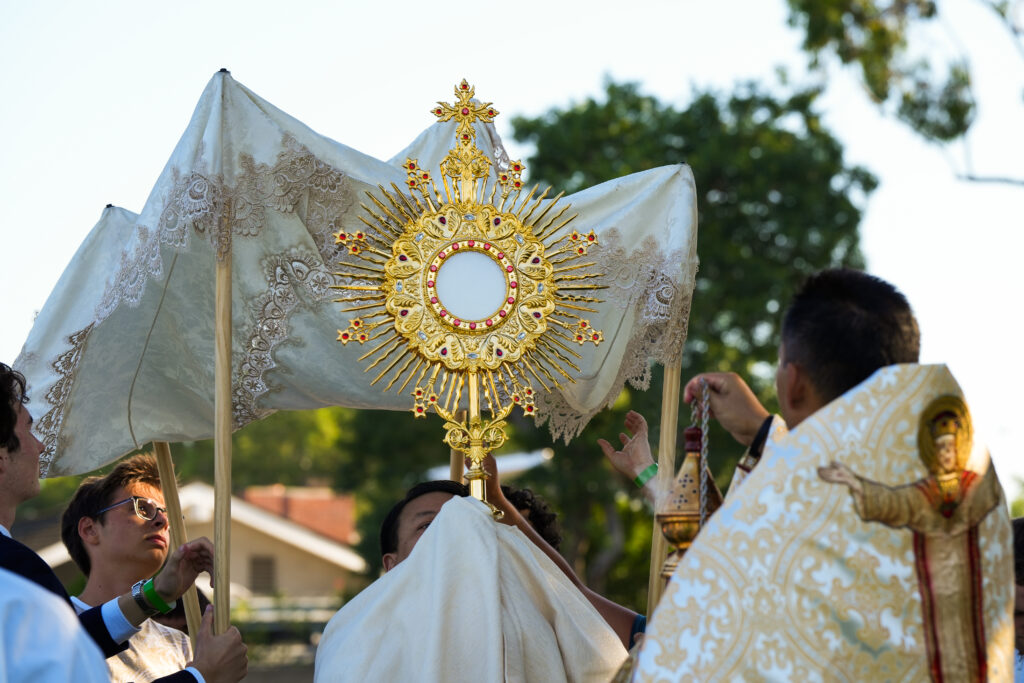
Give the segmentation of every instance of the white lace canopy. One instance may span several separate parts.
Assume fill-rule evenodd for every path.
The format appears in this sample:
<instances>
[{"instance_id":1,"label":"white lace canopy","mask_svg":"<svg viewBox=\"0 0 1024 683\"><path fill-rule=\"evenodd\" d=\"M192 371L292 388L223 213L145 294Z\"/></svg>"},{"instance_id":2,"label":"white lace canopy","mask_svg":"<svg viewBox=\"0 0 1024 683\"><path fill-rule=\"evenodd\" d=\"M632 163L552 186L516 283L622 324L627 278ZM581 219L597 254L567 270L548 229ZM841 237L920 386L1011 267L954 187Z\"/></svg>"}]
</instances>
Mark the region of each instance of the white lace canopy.
<instances>
[{"instance_id":1,"label":"white lace canopy","mask_svg":"<svg viewBox=\"0 0 1024 683\"><path fill-rule=\"evenodd\" d=\"M401 160L418 157L422 166L437 167L453 138L454 123L434 124L391 161L380 161L319 135L254 94L225 73L217 73L206 88L189 125L139 214L109 207L76 253L42 309L14 366L28 377L37 432L47 447L42 466L44 475L54 476L91 471L152 440L178 441L211 438L214 424L214 274L217 259L231 249L233 276L232 406L236 428L282 409L310 409L331 405L407 410L410 397L370 387L357 346L336 343L337 330L347 324L333 300L338 251L332 233L357 228L365 191L405 181ZM539 410L555 437L575 437L593 415L614 400L625 381L646 389L651 364L679 356L685 337L696 269L696 202L692 173L682 164L630 175L563 198L578 215L573 227L598 233L601 246L591 251L608 285L592 325L605 331L606 344L583 350L577 382L540 399ZM479 147L500 165L508 159L491 125L477 137Z\"/></svg>"}]
</instances>

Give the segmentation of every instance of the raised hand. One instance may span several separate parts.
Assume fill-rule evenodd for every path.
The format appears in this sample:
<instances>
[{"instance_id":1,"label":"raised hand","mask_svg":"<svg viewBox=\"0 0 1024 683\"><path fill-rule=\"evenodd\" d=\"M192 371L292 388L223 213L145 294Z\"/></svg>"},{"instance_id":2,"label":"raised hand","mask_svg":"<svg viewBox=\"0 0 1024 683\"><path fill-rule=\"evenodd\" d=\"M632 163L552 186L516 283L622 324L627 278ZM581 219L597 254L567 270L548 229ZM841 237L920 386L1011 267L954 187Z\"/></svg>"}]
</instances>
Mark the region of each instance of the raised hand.
<instances>
[{"instance_id":1,"label":"raised hand","mask_svg":"<svg viewBox=\"0 0 1024 683\"><path fill-rule=\"evenodd\" d=\"M607 440L597 439L598 446L616 469L632 481L654 463L649 443L648 428L645 418L635 411L631 411L625 417L624 426L632 435L620 432L619 437L622 446L621 450L616 450ZM642 487L643 495L655 504L657 496L656 478L651 477Z\"/></svg>"},{"instance_id":2,"label":"raised hand","mask_svg":"<svg viewBox=\"0 0 1024 683\"><path fill-rule=\"evenodd\" d=\"M199 573L206 571L212 576L213 570L214 546L207 537L201 537L182 545L169 556L162 570L154 579L154 588L160 596L168 602L176 600L193 584Z\"/></svg>"},{"instance_id":3,"label":"raised hand","mask_svg":"<svg viewBox=\"0 0 1024 683\"><path fill-rule=\"evenodd\" d=\"M632 479L654 463L648 437L648 426L644 417L635 411L631 411L625 416L624 425L626 430L633 435L628 437L626 433L619 433L619 439L622 445L621 450L617 450L607 441L599 438L597 442L602 451L617 471Z\"/></svg>"}]
</instances>

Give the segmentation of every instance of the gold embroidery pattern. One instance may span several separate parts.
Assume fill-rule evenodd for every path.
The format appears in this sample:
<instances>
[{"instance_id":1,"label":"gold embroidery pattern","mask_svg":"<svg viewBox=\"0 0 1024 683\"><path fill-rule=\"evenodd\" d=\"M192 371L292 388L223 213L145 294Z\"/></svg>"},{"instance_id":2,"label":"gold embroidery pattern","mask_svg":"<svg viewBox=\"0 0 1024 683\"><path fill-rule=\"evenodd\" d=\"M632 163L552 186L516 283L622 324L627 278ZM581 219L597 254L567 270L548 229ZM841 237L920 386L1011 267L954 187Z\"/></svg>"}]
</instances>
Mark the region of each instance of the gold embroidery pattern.
<instances>
[{"instance_id":1,"label":"gold embroidery pattern","mask_svg":"<svg viewBox=\"0 0 1024 683\"><path fill-rule=\"evenodd\" d=\"M67 340L71 347L59 356L51 366L59 378L46 394L46 401L53 407L42 416L34 425L34 430L40 435L45 448L40 458L40 478L45 478L54 460L68 403L68 399L72 390L84 347L95 322L85 328L69 336Z\"/></svg>"},{"instance_id":2,"label":"gold embroidery pattern","mask_svg":"<svg viewBox=\"0 0 1024 683\"><path fill-rule=\"evenodd\" d=\"M126 250L121 255L120 267L105 289L104 295L95 313L96 320L101 321L109 317L122 301L126 301L130 307L136 307L140 301L149 278L160 279L163 275L163 264L160 252L160 239L158 234L142 224L136 228L135 244L130 253Z\"/></svg>"},{"instance_id":3,"label":"gold embroidery pattern","mask_svg":"<svg viewBox=\"0 0 1024 683\"><path fill-rule=\"evenodd\" d=\"M933 680L978 680L986 678L986 646L980 604L983 599L976 535L977 524L999 503L1001 492L992 470L983 475L965 466L971 450L972 427L967 407L957 395L943 395L931 401L919 418L917 445L921 461L930 474L925 478L899 487L858 477L855 471L838 461L817 471L823 480L850 489L856 512L862 520L908 530L914 534L915 563L927 649ZM884 642L887 634L874 631L861 636L860 640L877 650Z\"/></svg>"},{"instance_id":4,"label":"gold embroidery pattern","mask_svg":"<svg viewBox=\"0 0 1024 683\"><path fill-rule=\"evenodd\" d=\"M766 679L771 680L928 680L929 673L911 533L860 520L845 488L820 481L816 469L834 460L846 463L862 477L909 484L928 474L915 449L919 413L934 396L961 392L942 366L897 366L881 370L875 377L817 413L779 441L713 517L680 564L650 622L633 681ZM978 524L981 565L984 580L983 605L990 678L997 680L1012 678L1012 567L1009 519L1003 506L998 506ZM971 456L971 469L994 477L987 453L979 445Z\"/></svg>"}]
</instances>

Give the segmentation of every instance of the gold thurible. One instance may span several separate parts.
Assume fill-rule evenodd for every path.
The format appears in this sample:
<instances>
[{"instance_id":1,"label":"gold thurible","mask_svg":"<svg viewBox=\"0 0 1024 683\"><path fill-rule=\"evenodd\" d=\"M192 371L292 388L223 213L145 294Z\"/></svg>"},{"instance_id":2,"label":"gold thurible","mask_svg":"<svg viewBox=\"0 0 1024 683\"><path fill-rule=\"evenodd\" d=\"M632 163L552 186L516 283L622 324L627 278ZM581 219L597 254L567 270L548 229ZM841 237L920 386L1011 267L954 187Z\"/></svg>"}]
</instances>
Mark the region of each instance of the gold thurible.
<instances>
[{"instance_id":1,"label":"gold thurible","mask_svg":"<svg viewBox=\"0 0 1024 683\"><path fill-rule=\"evenodd\" d=\"M690 427L684 430L685 446L685 456L671 487L669 493L656 516L665 537L674 550L667 558L661 571L661 577L667 581L674 573L683 556L694 540L701 527L700 472L701 429L697 427ZM708 516L721 505L722 496L711 477L706 510Z\"/></svg>"}]
</instances>

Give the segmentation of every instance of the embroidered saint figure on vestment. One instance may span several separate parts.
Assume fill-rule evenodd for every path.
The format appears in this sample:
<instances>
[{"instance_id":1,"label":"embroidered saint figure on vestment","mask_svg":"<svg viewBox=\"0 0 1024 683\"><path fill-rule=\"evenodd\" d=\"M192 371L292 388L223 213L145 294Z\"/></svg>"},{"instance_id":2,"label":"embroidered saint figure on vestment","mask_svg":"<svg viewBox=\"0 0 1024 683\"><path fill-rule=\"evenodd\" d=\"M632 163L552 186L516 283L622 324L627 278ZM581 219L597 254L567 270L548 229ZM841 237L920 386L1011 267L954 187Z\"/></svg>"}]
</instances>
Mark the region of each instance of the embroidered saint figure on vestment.
<instances>
[{"instance_id":1,"label":"embroidered saint figure on vestment","mask_svg":"<svg viewBox=\"0 0 1024 683\"><path fill-rule=\"evenodd\" d=\"M991 466L982 474L966 468L973 441L970 419L965 403L956 396L943 396L930 403L921 416L918 433L919 454L930 473L926 478L895 488L862 478L837 461L817 471L824 481L846 485L850 490L857 513L865 521L879 522L895 528L906 528L913 533L915 558L930 671L934 681L985 681L987 656L982 610L982 578L978 541L978 525L1000 501L1001 490Z\"/></svg>"}]
</instances>

